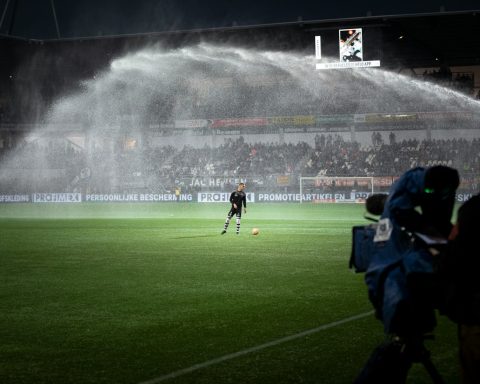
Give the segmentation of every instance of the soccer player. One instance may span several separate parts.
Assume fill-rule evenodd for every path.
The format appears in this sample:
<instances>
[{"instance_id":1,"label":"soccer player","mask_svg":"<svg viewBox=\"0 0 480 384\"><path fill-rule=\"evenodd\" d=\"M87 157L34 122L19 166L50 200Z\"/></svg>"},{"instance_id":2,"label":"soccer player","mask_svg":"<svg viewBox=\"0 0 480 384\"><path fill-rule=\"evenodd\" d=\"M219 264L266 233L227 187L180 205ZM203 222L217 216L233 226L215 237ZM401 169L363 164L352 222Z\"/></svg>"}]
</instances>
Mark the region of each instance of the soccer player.
<instances>
[{"instance_id":1,"label":"soccer player","mask_svg":"<svg viewBox=\"0 0 480 384\"><path fill-rule=\"evenodd\" d=\"M228 212L223 231L221 233L222 235L226 233L231 219L236 214L236 234L238 235L240 230L240 226L242 209L242 203L244 208L244 213L246 213L246 195L244 191L245 187L245 183L239 183L236 191L232 192L229 200L232 205L230 211Z\"/></svg>"}]
</instances>

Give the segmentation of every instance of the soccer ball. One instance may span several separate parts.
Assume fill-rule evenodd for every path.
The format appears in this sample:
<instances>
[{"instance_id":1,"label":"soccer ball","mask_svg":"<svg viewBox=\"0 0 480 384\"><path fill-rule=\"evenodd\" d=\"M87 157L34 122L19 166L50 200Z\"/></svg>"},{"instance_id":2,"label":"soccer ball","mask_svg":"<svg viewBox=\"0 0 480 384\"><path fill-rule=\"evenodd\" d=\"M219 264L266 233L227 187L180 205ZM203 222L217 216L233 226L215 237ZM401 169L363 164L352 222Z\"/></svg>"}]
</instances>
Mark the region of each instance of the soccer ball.
<instances>
[{"instance_id":1,"label":"soccer ball","mask_svg":"<svg viewBox=\"0 0 480 384\"><path fill-rule=\"evenodd\" d=\"M259 233L259 229L257 228L253 228L252 231L252 235L258 235Z\"/></svg>"}]
</instances>

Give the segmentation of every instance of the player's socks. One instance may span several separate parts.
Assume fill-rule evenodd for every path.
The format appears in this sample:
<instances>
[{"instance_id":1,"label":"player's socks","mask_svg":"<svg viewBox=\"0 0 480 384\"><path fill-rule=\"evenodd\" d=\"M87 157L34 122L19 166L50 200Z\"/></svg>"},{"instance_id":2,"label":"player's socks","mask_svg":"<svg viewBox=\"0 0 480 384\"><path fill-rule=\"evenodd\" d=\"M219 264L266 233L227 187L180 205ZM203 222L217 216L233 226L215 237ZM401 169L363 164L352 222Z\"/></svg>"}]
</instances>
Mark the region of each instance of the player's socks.
<instances>
[{"instance_id":1,"label":"player's socks","mask_svg":"<svg viewBox=\"0 0 480 384\"><path fill-rule=\"evenodd\" d=\"M238 217L236 220L236 234L239 234L240 228L240 220Z\"/></svg>"},{"instance_id":2,"label":"player's socks","mask_svg":"<svg viewBox=\"0 0 480 384\"><path fill-rule=\"evenodd\" d=\"M231 218L227 216L224 226L224 231L225 233L229 225L230 221Z\"/></svg>"}]
</instances>

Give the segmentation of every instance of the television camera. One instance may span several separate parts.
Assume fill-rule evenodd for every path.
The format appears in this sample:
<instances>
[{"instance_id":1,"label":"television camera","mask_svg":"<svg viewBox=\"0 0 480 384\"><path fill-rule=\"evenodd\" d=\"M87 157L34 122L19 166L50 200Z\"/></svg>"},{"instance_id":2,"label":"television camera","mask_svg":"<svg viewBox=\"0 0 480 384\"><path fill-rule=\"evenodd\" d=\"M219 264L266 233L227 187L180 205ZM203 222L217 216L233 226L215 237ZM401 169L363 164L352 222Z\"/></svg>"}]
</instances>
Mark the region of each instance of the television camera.
<instances>
[{"instance_id":1,"label":"television camera","mask_svg":"<svg viewBox=\"0 0 480 384\"><path fill-rule=\"evenodd\" d=\"M451 225L450 220L453 210L455 191L459 183L458 172L448 167L439 166L426 169L414 168L404 174L392 187L388 196L384 194L371 195L366 202L367 218L375 222L368 225L352 227L352 252L349 265L357 273L364 272L369 298L375 309L376 317L383 323L386 341L375 350L355 383L389 382L394 383L404 383L411 365L417 362L422 363L431 377L434 383L443 383L442 378L430 360L430 354L423 344L425 339L433 338L432 333L436 325L435 310L439 301L439 291L433 269L434 257L440 253L447 242L447 238Z\"/></svg>"}]
</instances>

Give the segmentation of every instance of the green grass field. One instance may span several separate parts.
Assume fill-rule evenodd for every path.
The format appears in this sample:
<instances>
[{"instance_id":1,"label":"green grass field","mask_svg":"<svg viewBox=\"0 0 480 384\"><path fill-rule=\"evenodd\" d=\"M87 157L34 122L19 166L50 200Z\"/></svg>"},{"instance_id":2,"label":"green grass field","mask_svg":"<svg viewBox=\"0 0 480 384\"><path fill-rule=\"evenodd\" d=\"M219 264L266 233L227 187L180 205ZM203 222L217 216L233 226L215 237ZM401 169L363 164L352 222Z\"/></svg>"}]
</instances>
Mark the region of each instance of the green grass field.
<instances>
[{"instance_id":1,"label":"green grass field","mask_svg":"<svg viewBox=\"0 0 480 384\"><path fill-rule=\"evenodd\" d=\"M363 207L359 205L311 204L251 204L242 221L241 235L235 236L233 221L228 234L220 236L228 206L222 204L83 204L78 205L46 204L0 204L0 383L139 383L147 381L177 383L350 383L361 368L374 346L382 340L382 326L371 314L334 326L330 323L371 311L362 275L354 275L347 267L351 244L351 225L362 223ZM440 316L435 341L427 341L433 360L448 383L457 383L457 349L455 325ZM422 366L416 364L408 376L411 383L431 383ZM285 337L328 325L308 335L281 342ZM249 234L252 227L261 228L258 237ZM177 370L179 376L161 379ZM248 349L270 343L256 350ZM201 364L190 371L180 371Z\"/></svg>"}]
</instances>

